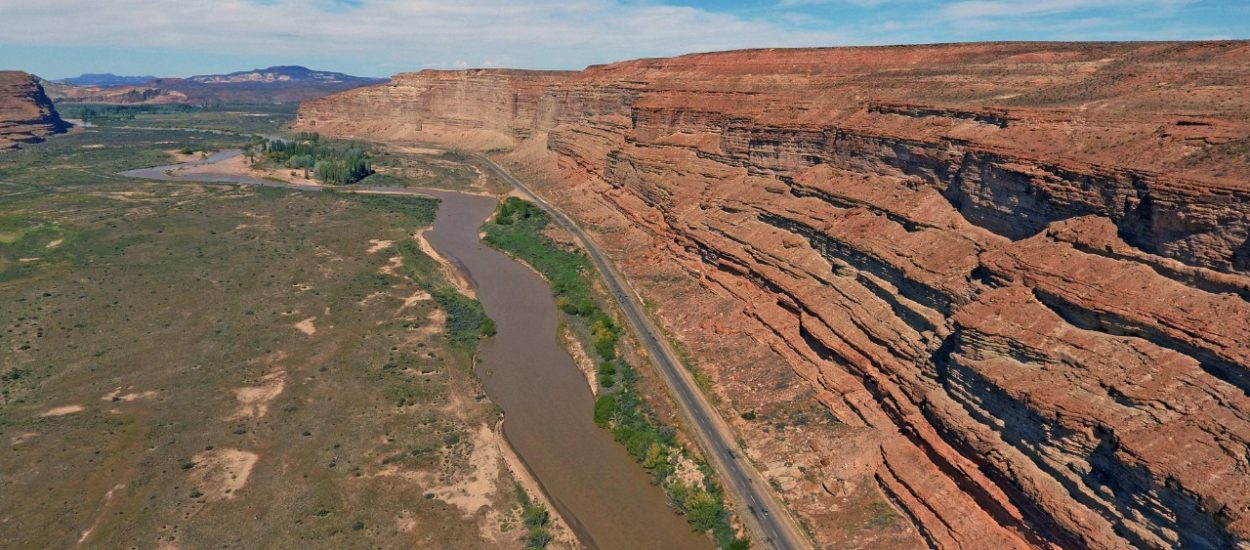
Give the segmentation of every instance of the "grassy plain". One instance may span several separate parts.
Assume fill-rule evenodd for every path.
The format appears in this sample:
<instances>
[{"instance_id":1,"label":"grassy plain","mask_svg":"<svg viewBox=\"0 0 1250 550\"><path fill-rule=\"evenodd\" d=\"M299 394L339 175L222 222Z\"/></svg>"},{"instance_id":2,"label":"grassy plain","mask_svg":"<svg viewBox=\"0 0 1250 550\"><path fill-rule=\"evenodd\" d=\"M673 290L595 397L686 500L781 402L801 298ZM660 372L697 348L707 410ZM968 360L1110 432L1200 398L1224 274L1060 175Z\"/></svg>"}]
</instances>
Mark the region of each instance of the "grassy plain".
<instances>
[{"instance_id":1,"label":"grassy plain","mask_svg":"<svg viewBox=\"0 0 1250 550\"><path fill-rule=\"evenodd\" d=\"M525 534L515 483L503 463L492 428L499 416L470 370L472 341L448 339L445 309L430 295L441 288L433 262L405 261L398 248L433 217L433 200L405 198L375 200L339 194L136 181L114 175L121 170L171 162L166 150L241 146L246 137L182 131L116 129L105 125L0 156L0 366L0 523L6 548L183 548L218 547L518 547ZM161 112L168 126L223 125L208 115L189 121Z\"/></svg>"},{"instance_id":2,"label":"grassy plain","mask_svg":"<svg viewBox=\"0 0 1250 550\"><path fill-rule=\"evenodd\" d=\"M298 104L248 105L221 105L206 107L187 105L145 105L115 106L64 104L57 106L63 117L83 120L99 126L117 126L195 128L246 134L286 135L298 109Z\"/></svg>"}]
</instances>

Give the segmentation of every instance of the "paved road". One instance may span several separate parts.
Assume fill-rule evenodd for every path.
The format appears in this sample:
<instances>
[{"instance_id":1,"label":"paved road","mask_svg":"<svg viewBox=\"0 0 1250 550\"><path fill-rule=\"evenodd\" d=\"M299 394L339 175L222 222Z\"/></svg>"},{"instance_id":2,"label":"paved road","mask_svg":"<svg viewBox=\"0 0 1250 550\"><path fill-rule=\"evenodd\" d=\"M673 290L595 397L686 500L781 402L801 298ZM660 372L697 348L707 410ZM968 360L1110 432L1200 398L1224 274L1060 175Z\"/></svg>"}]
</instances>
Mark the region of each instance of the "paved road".
<instances>
[{"instance_id":1,"label":"paved road","mask_svg":"<svg viewBox=\"0 0 1250 550\"><path fill-rule=\"evenodd\" d=\"M572 220L539 196L501 167L485 157L480 157L498 175L549 213L560 224L578 238L603 277L629 322L658 367L689 424L695 427L695 435L740 506L747 510L746 519L758 546L783 550L812 548L804 534L773 493L767 481L750 463L739 449L728 426L698 389L693 379L651 321L642 311L639 297L626 290L629 286L596 245Z\"/></svg>"}]
</instances>

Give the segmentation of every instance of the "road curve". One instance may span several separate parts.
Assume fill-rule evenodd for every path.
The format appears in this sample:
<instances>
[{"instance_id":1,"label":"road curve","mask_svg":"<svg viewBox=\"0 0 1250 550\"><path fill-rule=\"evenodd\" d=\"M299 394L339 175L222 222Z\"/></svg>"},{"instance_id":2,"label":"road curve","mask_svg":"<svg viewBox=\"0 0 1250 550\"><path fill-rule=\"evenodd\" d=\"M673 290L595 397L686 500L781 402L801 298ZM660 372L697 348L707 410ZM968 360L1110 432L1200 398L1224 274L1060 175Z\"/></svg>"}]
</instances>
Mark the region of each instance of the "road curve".
<instances>
[{"instance_id":1,"label":"road curve","mask_svg":"<svg viewBox=\"0 0 1250 550\"><path fill-rule=\"evenodd\" d=\"M642 310L640 297L626 290L631 288L590 237L576 224L558 209L538 195L489 158L479 156L494 172L525 196L545 210L561 225L577 238L596 266L634 331L657 366L685 419L693 429L694 435L739 505L739 510L748 510L744 516L757 544L778 550L807 549L813 547L795 521L773 493L768 482L750 463L738 447L728 426L698 389L690 373L686 370L659 331Z\"/></svg>"}]
</instances>

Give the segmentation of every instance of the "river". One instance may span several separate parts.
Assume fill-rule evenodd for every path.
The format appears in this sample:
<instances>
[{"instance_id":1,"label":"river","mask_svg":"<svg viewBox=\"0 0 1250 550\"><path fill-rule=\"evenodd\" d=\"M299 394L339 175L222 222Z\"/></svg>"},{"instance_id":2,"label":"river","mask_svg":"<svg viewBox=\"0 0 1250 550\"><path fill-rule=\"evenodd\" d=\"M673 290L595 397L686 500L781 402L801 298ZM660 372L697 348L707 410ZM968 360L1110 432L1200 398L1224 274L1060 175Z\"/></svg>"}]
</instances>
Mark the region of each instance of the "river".
<instances>
[{"instance_id":1,"label":"river","mask_svg":"<svg viewBox=\"0 0 1250 550\"><path fill-rule=\"evenodd\" d=\"M611 436L592 422L593 398L585 378L557 339L558 313L547 282L533 270L479 241L479 229L497 204L493 197L429 189L389 189L384 192L431 196L441 200L437 216L426 238L437 252L463 268L487 314L496 321L497 335L482 342L476 368L490 398L505 411L504 435L542 486L545 493L582 542L594 549L675 549L711 547L711 540L695 532L667 506L663 491L650 483L649 476ZM286 184L231 173L179 175L175 169L186 164L127 171L122 175L167 181L226 183L305 189L321 188ZM212 164L238 155L237 151L223 151L193 164Z\"/></svg>"}]
</instances>

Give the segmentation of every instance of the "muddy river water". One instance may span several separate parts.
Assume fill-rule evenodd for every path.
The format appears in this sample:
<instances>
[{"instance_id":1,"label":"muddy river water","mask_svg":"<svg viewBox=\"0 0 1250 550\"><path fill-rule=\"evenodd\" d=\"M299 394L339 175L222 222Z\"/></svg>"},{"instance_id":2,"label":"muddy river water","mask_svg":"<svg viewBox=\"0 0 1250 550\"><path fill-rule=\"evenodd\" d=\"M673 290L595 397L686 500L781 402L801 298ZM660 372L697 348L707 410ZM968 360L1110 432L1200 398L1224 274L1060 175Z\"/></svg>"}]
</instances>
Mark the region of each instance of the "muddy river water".
<instances>
[{"instance_id":1,"label":"muddy river water","mask_svg":"<svg viewBox=\"0 0 1250 550\"><path fill-rule=\"evenodd\" d=\"M479 241L479 228L497 205L493 197L424 189L410 193L434 196L442 201L432 228L425 236L435 250L465 271L488 315L496 321L497 335L481 344L477 370L491 399L505 411L504 435L542 486L550 501L588 547L607 549L662 549L709 548L712 541L694 531L667 506L665 495L626 451L592 421L593 398L585 378L557 339L557 310L547 282L531 269ZM127 172L129 176L170 181L204 181L288 187L274 182L235 174L199 174L180 177L166 166ZM229 158L230 153L221 153L198 163L211 163Z\"/></svg>"}]
</instances>

